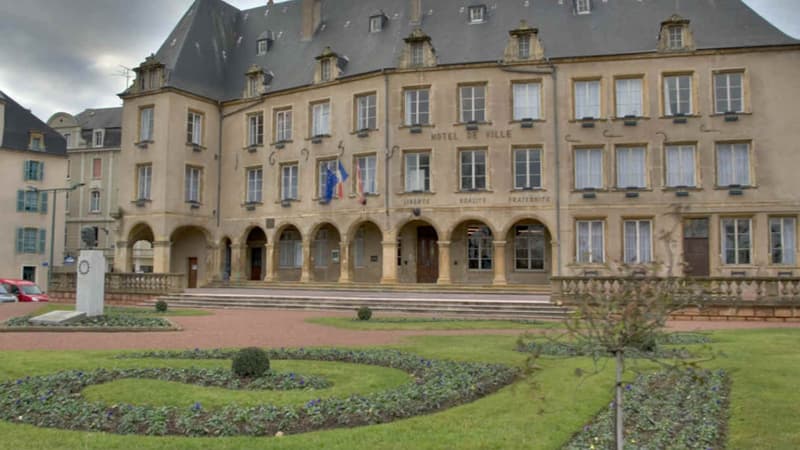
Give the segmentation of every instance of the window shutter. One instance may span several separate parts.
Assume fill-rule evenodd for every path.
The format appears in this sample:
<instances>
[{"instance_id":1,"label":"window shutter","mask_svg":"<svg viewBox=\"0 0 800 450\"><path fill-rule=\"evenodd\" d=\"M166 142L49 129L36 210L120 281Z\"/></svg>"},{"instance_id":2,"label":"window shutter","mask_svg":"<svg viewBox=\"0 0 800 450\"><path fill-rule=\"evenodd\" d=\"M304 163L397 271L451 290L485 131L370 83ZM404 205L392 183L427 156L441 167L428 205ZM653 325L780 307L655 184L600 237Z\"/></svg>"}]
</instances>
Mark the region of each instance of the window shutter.
<instances>
[{"instance_id":1,"label":"window shutter","mask_svg":"<svg viewBox=\"0 0 800 450\"><path fill-rule=\"evenodd\" d=\"M21 190L17 190L17 212L23 212L24 210L25 196L25 191Z\"/></svg>"},{"instance_id":2,"label":"window shutter","mask_svg":"<svg viewBox=\"0 0 800 450\"><path fill-rule=\"evenodd\" d=\"M25 181L29 181L29 170L31 161L24 161L23 170L23 180Z\"/></svg>"},{"instance_id":3,"label":"window shutter","mask_svg":"<svg viewBox=\"0 0 800 450\"><path fill-rule=\"evenodd\" d=\"M44 162L39 162L38 167L38 179L39 181L43 181L44 179Z\"/></svg>"},{"instance_id":4,"label":"window shutter","mask_svg":"<svg viewBox=\"0 0 800 450\"><path fill-rule=\"evenodd\" d=\"M43 254L45 253L46 241L46 230L44 229L40 229L39 231L38 254Z\"/></svg>"},{"instance_id":5,"label":"window shutter","mask_svg":"<svg viewBox=\"0 0 800 450\"><path fill-rule=\"evenodd\" d=\"M39 197L39 211L42 215L47 213L48 205L48 193L46 192L40 192Z\"/></svg>"},{"instance_id":6,"label":"window shutter","mask_svg":"<svg viewBox=\"0 0 800 450\"><path fill-rule=\"evenodd\" d=\"M17 228L16 231L16 253L22 253L23 251L24 228Z\"/></svg>"}]
</instances>

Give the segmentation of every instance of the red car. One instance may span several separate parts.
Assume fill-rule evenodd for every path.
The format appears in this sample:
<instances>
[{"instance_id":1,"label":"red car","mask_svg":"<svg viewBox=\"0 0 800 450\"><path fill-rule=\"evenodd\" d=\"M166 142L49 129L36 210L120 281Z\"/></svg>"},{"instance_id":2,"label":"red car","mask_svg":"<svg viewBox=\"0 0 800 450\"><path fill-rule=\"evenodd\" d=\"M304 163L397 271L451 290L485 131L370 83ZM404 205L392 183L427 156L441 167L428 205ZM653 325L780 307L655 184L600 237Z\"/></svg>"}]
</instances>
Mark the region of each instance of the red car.
<instances>
[{"instance_id":1,"label":"red car","mask_svg":"<svg viewBox=\"0 0 800 450\"><path fill-rule=\"evenodd\" d=\"M42 292L38 285L30 281L11 279L0 279L0 283L4 285L7 291L12 294L17 296L18 302L48 302L49 298L46 294Z\"/></svg>"}]
</instances>

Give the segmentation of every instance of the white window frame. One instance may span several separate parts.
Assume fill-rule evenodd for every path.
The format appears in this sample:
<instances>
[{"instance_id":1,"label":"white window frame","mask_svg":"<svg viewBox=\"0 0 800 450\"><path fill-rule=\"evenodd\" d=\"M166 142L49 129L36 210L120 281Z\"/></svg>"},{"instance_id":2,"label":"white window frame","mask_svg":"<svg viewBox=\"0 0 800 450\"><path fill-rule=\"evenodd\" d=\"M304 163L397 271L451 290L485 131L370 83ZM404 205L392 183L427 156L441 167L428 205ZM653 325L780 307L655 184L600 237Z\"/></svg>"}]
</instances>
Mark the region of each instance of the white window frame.
<instances>
[{"instance_id":1,"label":"white window frame","mask_svg":"<svg viewBox=\"0 0 800 450\"><path fill-rule=\"evenodd\" d=\"M424 65L424 42L411 42L410 45L410 62L412 66L417 67Z\"/></svg>"},{"instance_id":2,"label":"white window frame","mask_svg":"<svg viewBox=\"0 0 800 450\"><path fill-rule=\"evenodd\" d=\"M669 145L665 147L666 187L697 187L696 168L696 149L695 145Z\"/></svg>"},{"instance_id":3,"label":"white window frame","mask_svg":"<svg viewBox=\"0 0 800 450\"><path fill-rule=\"evenodd\" d=\"M471 272L481 272L492 271L494 267L493 254L493 237L490 227L480 224L468 225L466 231L466 240L467 242L466 249L467 270Z\"/></svg>"},{"instance_id":4,"label":"white window frame","mask_svg":"<svg viewBox=\"0 0 800 450\"><path fill-rule=\"evenodd\" d=\"M92 190L90 193L90 202L89 213L99 213L101 210L101 195L100 191L96 190Z\"/></svg>"},{"instance_id":5,"label":"white window frame","mask_svg":"<svg viewBox=\"0 0 800 450\"><path fill-rule=\"evenodd\" d=\"M151 200L152 169L152 164L144 164L137 167L137 200Z\"/></svg>"},{"instance_id":6,"label":"white window frame","mask_svg":"<svg viewBox=\"0 0 800 450\"><path fill-rule=\"evenodd\" d=\"M747 265L752 263L752 251L753 247L752 232L752 219L748 218L737 218L721 218L720 223L721 227L720 236L722 264L727 265ZM734 246L731 250L727 248L727 240L726 227L731 221L734 227L733 242ZM742 235L747 237L748 246L745 248L741 246L740 239ZM743 223L747 223L747 228L746 233L739 230ZM728 259L728 250L733 251L733 259ZM746 258L739 253L746 251Z\"/></svg>"},{"instance_id":7,"label":"white window frame","mask_svg":"<svg viewBox=\"0 0 800 450\"><path fill-rule=\"evenodd\" d=\"M601 103L602 89L601 80L596 79L594 80L578 80L574 81L574 86L573 91L574 97L575 119L582 120L586 118L593 119L597 119L601 117Z\"/></svg>"},{"instance_id":8,"label":"white window frame","mask_svg":"<svg viewBox=\"0 0 800 450\"><path fill-rule=\"evenodd\" d=\"M431 153L427 152L409 152L404 155L405 192L431 192L430 186L431 166ZM422 164L422 157L426 158L426 163Z\"/></svg>"},{"instance_id":9,"label":"white window frame","mask_svg":"<svg viewBox=\"0 0 800 450\"><path fill-rule=\"evenodd\" d=\"M653 224L652 220L629 219L623 222L623 261L627 264L648 264L652 262L653 256ZM635 241L633 248L628 243L629 238ZM647 233L644 237L643 227L647 228Z\"/></svg>"},{"instance_id":10,"label":"white window frame","mask_svg":"<svg viewBox=\"0 0 800 450\"><path fill-rule=\"evenodd\" d=\"M541 82L512 83L513 113L513 120L518 121L526 119L538 120L541 119Z\"/></svg>"},{"instance_id":11,"label":"white window frame","mask_svg":"<svg viewBox=\"0 0 800 450\"><path fill-rule=\"evenodd\" d=\"M299 166L296 164L287 164L282 166L281 167L281 201L298 200L298 188Z\"/></svg>"},{"instance_id":12,"label":"white window frame","mask_svg":"<svg viewBox=\"0 0 800 450\"><path fill-rule=\"evenodd\" d=\"M684 40L683 32L684 28L682 25L671 25L667 27L667 31L668 49L682 49L685 47Z\"/></svg>"},{"instance_id":13,"label":"white window frame","mask_svg":"<svg viewBox=\"0 0 800 450\"><path fill-rule=\"evenodd\" d=\"M331 58L325 58L320 61L320 78L322 82L327 82L332 80L332 63Z\"/></svg>"},{"instance_id":14,"label":"white window frame","mask_svg":"<svg viewBox=\"0 0 800 450\"><path fill-rule=\"evenodd\" d=\"M477 5L475 6L470 6L468 9L469 19L469 23L474 24L481 23L485 22L486 16L486 7L483 5Z\"/></svg>"},{"instance_id":15,"label":"white window frame","mask_svg":"<svg viewBox=\"0 0 800 450\"><path fill-rule=\"evenodd\" d=\"M104 144L105 129L94 129L92 133L92 142L94 148L102 148Z\"/></svg>"},{"instance_id":16,"label":"white window frame","mask_svg":"<svg viewBox=\"0 0 800 450\"><path fill-rule=\"evenodd\" d=\"M575 190L594 189L602 189L604 185L604 153L603 148L582 148L580 149L575 149L574 155L575 155L574 171L575 181ZM582 179L579 173L579 169L582 159L586 159L585 163L587 168L587 174L586 179ZM595 155L599 154L599 158Z\"/></svg>"},{"instance_id":17,"label":"white window frame","mask_svg":"<svg viewBox=\"0 0 800 450\"><path fill-rule=\"evenodd\" d=\"M200 146L203 141L202 137L203 129L203 114L189 110L187 117L187 143Z\"/></svg>"},{"instance_id":18,"label":"white window frame","mask_svg":"<svg viewBox=\"0 0 800 450\"><path fill-rule=\"evenodd\" d=\"M517 55L519 59L526 59L530 58L531 54L531 38L529 34L524 34L517 37L518 49Z\"/></svg>"},{"instance_id":19,"label":"white window frame","mask_svg":"<svg viewBox=\"0 0 800 450\"><path fill-rule=\"evenodd\" d=\"M591 14L591 1L589 0L575 0L576 12L579 15Z\"/></svg>"},{"instance_id":20,"label":"white window frame","mask_svg":"<svg viewBox=\"0 0 800 450\"><path fill-rule=\"evenodd\" d=\"M276 142L286 142L292 140L292 134L293 118L292 109L283 109L275 112L276 134Z\"/></svg>"},{"instance_id":21,"label":"white window frame","mask_svg":"<svg viewBox=\"0 0 800 450\"><path fill-rule=\"evenodd\" d=\"M693 74L678 74L676 75L667 75L663 77L664 97L664 112L665 116L687 115L692 115L694 110L693 107ZM682 110L681 105L683 104L688 105L688 110ZM673 80L675 85L674 90L670 85ZM675 103L677 110L673 110L672 103ZM688 82L688 87L683 85Z\"/></svg>"},{"instance_id":22,"label":"white window frame","mask_svg":"<svg viewBox=\"0 0 800 450\"><path fill-rule=\"evenodd\" d=\"M744 112L744 72L722 72L714 74L714 103L716 114L735 113L740 113ZM732 77L739 77L738 92L738 98L734 96L736 87L732 82ZM732 106L737 99L739 103L738 109ZM721 103L725 104L726 108L720 108Z\"/></svg>"},{"instance_id":23,"label":"white window frame","mask_svg":"<svg viewBox=\"0 0 800 450\"><path fill-rule=\"evenodd\" d=\"M153 139L154 115L154 107L148 106L140 109L140 123L139 138L140 142L151 142Z\"/></svg>"},{"instance_id":24,"label":"white window frame","mask_svg":"<svg viewBox=\"0 0 800 450\"><path fill-rule=\"evenodd\" d=\"M630 188L642 189L647 187L647 151L645 147L623 147L621 146L616 148L617 188L623 189ZM636 163L638 159L638 168Z\"/></svg>"},{"instance_id":25,"label":"white window frame","mask_svg":"<svg viewBox=\"0 0 800 450\"><path fill-rule=\"evenodd\" d=\"M365 130L373 130L377 129L377 94L372 93L357 95L356 98L356 125L356 131Z\"/></svg>"},{"instance_id":26,"label":"white window frame","mask_svg":"<svg viewBox=\"0 0 800 450\"><path fill-rule=\"evenodd\" d=\"M195 203L199 204L201 201L201 190L202 168L194 166L186 166L185 173L185 201L189 203Z\"/></svg>"},{"instance_id":27,"label":"white window frame","mask_svg":"<svg viewBox=\"0 0 800 450\"><path fill-rule=\"evenodd\" d=\"M323 102L312 104L312 137L330 136L330 101Z\"/></svg>"},{"instance_id":28,"label":"white window frame","mask_svg":"<svg viewBox=\"0 0 800 450\"><path fill-rule=\"evenodd\" d=\"M640 117L644 116L643 107L643 102L644 82L643 78L636 77L630 78L619 78L615 80L616 116L620 118L629 117Z\"/></svg>"},{"instance_id":29,"label":"white window frame","mask_svg":"<svg viewBox=\"0 0 800 450\"><path fill-rule=\"evenodd\" d=\"M373 195L377 194L377 183L376 176L377 158L375 154L370 155L362 155L356 157L356 165L361 174L363 191L364 195L369 194Z\"/></svg>"},{"instance_id":30,"label":"white window frame","mask_svg":"<svg viewBox=\"0 0 800 450\"><path fill-rule=\"evenodd\" d=\"M750 155L750 143L716 143L716 149L717 171L717 186L724 187L737 185L742 186L750 186L752 182ZM727 170L722 166L726 161L730 161L731 165L731 169ZM729 154L729 156L723 157L724 154Z\"/></svg>"},{"instance_id":31,"label":"white window frame","mask_svg":"<svg viewBox=\"0 0 800 450\"><path fill-rule=\"evenodd\" d=\"M580 264L603 264L605 261L605 222L602 220L578 220L575 227L576 243L576 262ZM587 252L581 252L582 240L585 241ZM584 237L580 236L584 226L588 234ZM600 248L600 256L594 251L596 246ZM599 236L596 232L597 227L599 227ZM600 242L598 246L596 241L599 237Z\"/></svg>"},{"instance_id":32,"label":"white window frame","mask_svg":"<svg viewBox=\"0 0 800 450\"><path fill-rule=\"evenodd\" d=\"M247 180L246 203L250 204L255 203L262 203L263 199L263 167L253 167L247 169Z\"/></svg>"},{"instance_id":33,"label":"white window frame","mask_svg":"<svg viewBox=\"0 0 800 450\"><path fill-rule=\"evenodd\" d=\"M776 265L795 266L796 262L797 242L797 221L795 217L779 216L769 218L770 248L770 263ZM777 225L777 232L775 230Z\"/></svg>"},{"instance_id":34,"label":"white window frame","mask_svg":"<svg viewBox=\"0 0 800 450\"><path fill-rule=\"evenodd\" d=\"M266 55L269 49L269 44L268 39L261 39L257 41L257 55Z\"/></svg>"},{"instance_id":35,"label":"white window frame","mask_svg":"<svg viewBox=\"0 0 800 450\"><path fill-rule=\"evenodd\" d=\"M263 112L259 112L255 113L247 114L248 140L247 144L250 147L263 145Z\"/></svg>"},{"instance_id":36,"label":"white window frame","mask_svg":"<svg viewBox=\"0 0 800 450\"><path fill-rule=\"evenodd\" d=\"M459 187L461 191L485 191L488 187L488 172L487 149L468 149L459 151L460 182Z\"/></svg>"},{"instance_id":37,"label":"white window frame","mask_svg":"<svg viewBox=\"0 0 800 450\"><path fill-rule=\"evenodd\" d=\"M542 189L542 152L541 148L531 147L533 148L516 148L513 150L514 178L514 189L519 190ZM538 165L538 172L534 174L531 168ZM524 155L524 161L520 161L519 155ZM521 177L524 178L524 183L519 183Z\"/></svg>"},{"instance_id":38,"label":"white window frame","mask_svg":"<svg viewBox=\"0 0 800 450\"><path fill-rule=\"evenodd\" d=\"M405 126L426 125L430 125L430 90L426 88L405 89ZM423 92L425 98L421 99Z\"/></svg>"},{"instance_id":39,"label":"white window frame","mask_svg":"<svg viewBox=\"0 0 800 450\"><path fill-rule=\"evenodd\" d=\"M380 15L371 16L369 20L369 33L377 33L383 31L383 24L384 16Z\"/></svg>"},{"instance_id":40,"label":"white window frame","mask_svg":"<svg viewBox=\"0 0 800 450\"><path fill-rule=\"evenodd\" d=\"M486 122L486 84L477 84L473 85L465 85L459 86L459 98L460 118L462 123L476 122L481 123Z\"/></svg>"},{"instance_id":41,"label":"white window frame","mask_svg":"<svg viewBox=\"0 0 800 450\"><path fill-rule=\"evenodd\" d=\"M543 225L526 224L528 225L514 225L514 272L544 272L547 264L546 258L547 256L545 247L546 243L544 229ZM534 257L535 247L534 242L540 239L542 244L541 253L541 268L537 267L539 259ZM520 257L520 251L524 251L525 257ZM520 269L520 262L524 263L525 267Z\"/></svg>"}]
</instances>

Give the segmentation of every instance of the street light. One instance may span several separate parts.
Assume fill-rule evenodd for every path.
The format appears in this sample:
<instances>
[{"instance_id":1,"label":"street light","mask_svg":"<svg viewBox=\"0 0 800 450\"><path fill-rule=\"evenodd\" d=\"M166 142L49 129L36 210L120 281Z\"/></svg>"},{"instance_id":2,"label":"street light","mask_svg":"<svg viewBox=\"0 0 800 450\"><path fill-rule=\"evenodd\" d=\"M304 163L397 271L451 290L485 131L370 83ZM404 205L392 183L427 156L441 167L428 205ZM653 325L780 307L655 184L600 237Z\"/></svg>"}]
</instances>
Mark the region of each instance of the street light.
<instances>
[{"instance_id":1,"label":"street light","mask_svg":"<svg viewBox=\"0 0 800 450\"><path fill-rule=\"evenodd\" d=\"M52 208L50 238L50 244L48 265L47 278L47 290L50 291L50 285L52 277L51 275L53 268L54 248L55 226L55 218L57 207L57 192L67 192L76 190L77 188L85 186L85 183L77 183L67 188L59 188L41 189L30 186L28 187L30 191L41 193L42 192L47 193L52 192L53 194Z\"/></svg>"}]
</instances>

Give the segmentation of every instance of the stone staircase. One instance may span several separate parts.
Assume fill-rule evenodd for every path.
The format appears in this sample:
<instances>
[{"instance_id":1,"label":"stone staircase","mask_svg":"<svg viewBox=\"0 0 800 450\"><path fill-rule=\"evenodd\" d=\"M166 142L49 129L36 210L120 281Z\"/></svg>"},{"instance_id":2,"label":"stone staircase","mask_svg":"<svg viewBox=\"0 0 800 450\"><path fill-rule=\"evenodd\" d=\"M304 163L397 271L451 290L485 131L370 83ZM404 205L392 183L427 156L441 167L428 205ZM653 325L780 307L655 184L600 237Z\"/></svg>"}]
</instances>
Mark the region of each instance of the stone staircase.
<instances>
[{"instance_id":1,"label":"stone staircase","mask_svg":"<svg viewBox=\"0 0 800 450\"><path fill-rule=\"evenodd\" d=\"M389 291L353 290L310 289L305 285L303 289L279 288L267 289L217 288L189 290L179 294L166 295L159 298L174 308L309 310L322 311L346 311L353 312L360 307L367 306L377 312L400 314L424 314L428 316L456 316L498 319L563 319L568 312L566 308L551 303L549 295L524 292L485 292L481 289L474 289L470 292L459 290L393 290Z\"/></svg>"}]
</instances>

